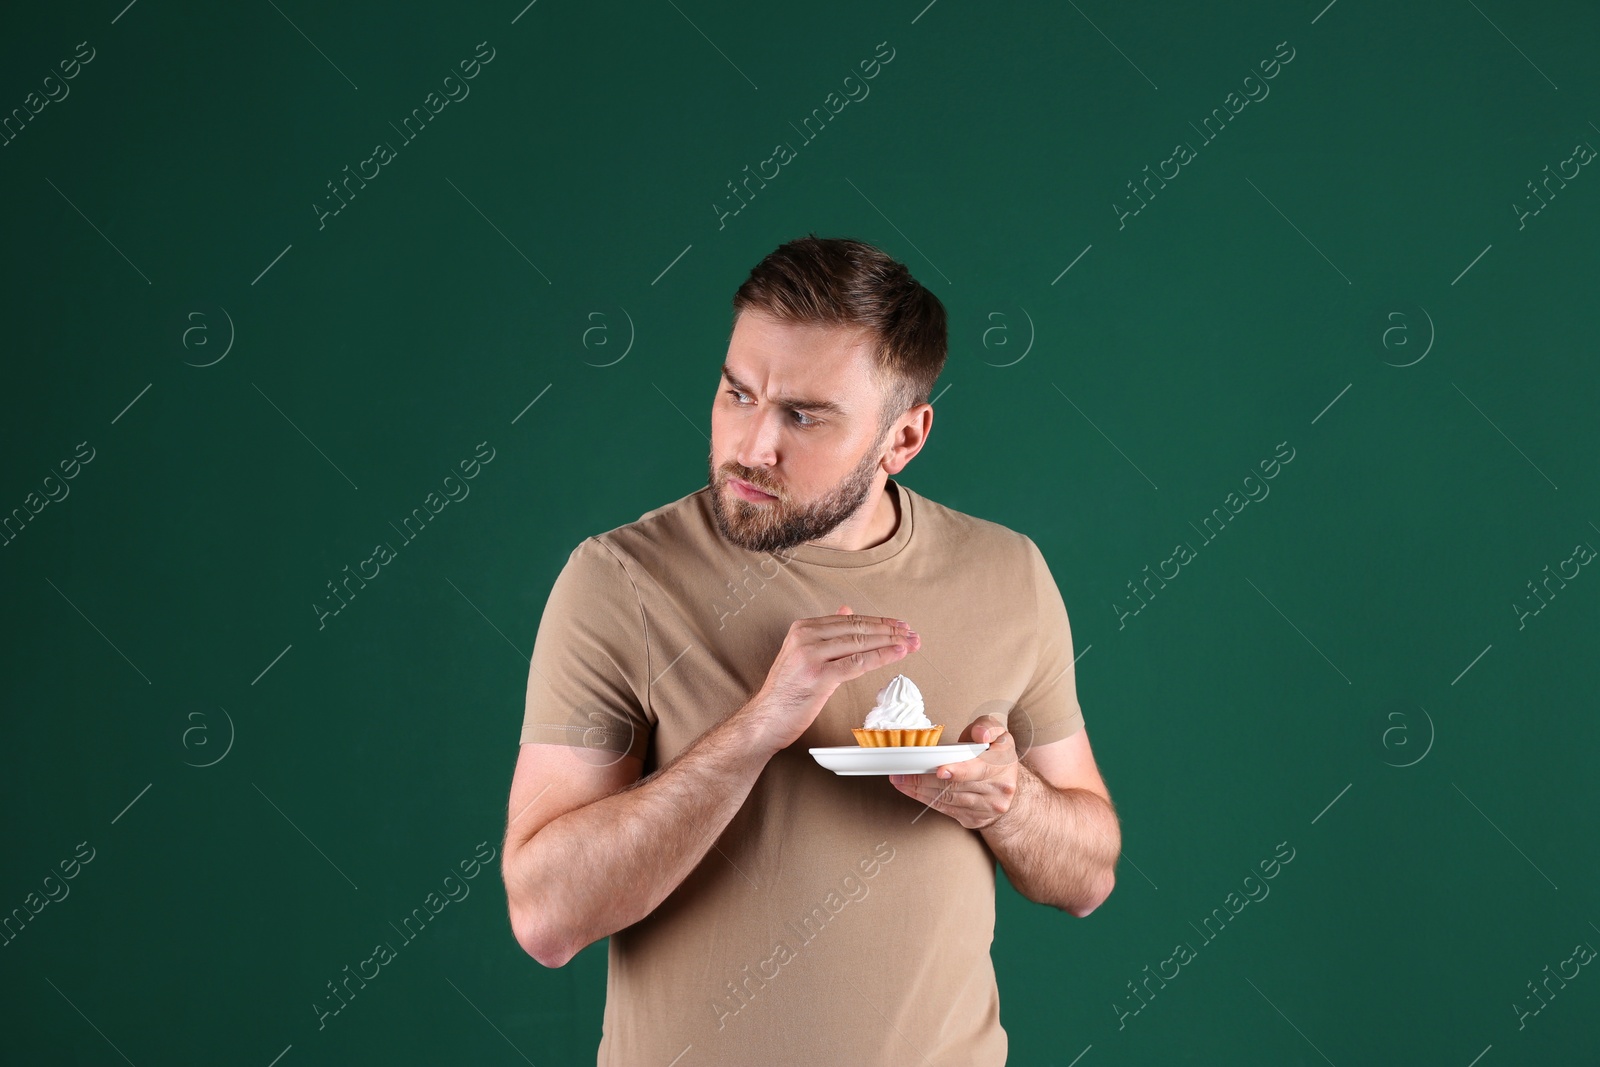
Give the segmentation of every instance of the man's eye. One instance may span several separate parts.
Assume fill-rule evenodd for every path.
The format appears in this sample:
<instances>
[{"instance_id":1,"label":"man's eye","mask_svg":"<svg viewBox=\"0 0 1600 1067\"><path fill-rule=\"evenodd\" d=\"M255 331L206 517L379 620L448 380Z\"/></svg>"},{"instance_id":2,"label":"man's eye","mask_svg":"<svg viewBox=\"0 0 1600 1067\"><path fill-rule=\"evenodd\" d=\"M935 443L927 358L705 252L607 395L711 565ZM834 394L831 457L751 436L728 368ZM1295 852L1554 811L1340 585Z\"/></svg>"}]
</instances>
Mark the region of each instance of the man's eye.
<instances>
[{"instance_id":1,"label":"man's eye","mask_svg":"<svg viewBox=\"0 0 1600 1067\"><path fill-rule=\"evenodd\" d=\"M820 420L815 419L799 411L791 411L791 415L794 416L797 425L803 428L810 428L820 424ZM725 393L732 398L736 404L740 404L743 394L737 390L729 389Z\"/></svg>"}]
</instances>

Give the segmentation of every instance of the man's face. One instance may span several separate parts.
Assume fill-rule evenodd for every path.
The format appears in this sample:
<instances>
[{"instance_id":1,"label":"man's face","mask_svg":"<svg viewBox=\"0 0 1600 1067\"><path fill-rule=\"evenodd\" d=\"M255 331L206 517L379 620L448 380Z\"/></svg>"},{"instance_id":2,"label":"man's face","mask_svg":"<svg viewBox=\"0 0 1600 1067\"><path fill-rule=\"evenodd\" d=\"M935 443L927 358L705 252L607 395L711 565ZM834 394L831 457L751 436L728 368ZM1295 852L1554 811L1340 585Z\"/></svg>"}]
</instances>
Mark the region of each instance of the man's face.
<instances>
[{"instance_id":1,"label":"man's face","mask_svg":"<svg viewBox=\"0 0 1600 1067\"><path fill-rule=\"evenodd\" d=\"M860 509L878 483L885 443L878 433L882 399L871 370L870 337L863 331L787 324L759 312L745 311L737 318L713 409L709 478L713 516L723 537L741 547L757 552L777 552L824 537ZM770 495L751 501L731 480L739 479Z\"/></svg>"}]
</instances>

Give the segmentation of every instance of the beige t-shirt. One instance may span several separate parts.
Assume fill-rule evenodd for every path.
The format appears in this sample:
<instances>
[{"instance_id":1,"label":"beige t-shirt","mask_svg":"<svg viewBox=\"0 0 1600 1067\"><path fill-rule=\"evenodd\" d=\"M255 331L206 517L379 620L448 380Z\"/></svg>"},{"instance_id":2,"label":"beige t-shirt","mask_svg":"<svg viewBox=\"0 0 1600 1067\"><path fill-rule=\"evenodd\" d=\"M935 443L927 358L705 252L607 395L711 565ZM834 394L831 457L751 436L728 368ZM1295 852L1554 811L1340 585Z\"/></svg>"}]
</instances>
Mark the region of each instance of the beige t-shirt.
<instances>
[{"instance_id":1,"label":"beige t-shirt","mask_svg":"<svg viewBox=\"0 0 1600 1067\"><path fill-rule=\"evenodd\" d=\"M1067 611L1043 557L1027 536L926 499L890 478L885 491L898 494L900 521L888 542L856 552L805 544L779 554L750 552L719 536L706 487L577 545L552 587L535 640L521 740L579 746L599 765L637 754L650 775L761 688L793 620L833 614L845 603L856 613L904 619L923 637L921 651L840 686L804 735L770 761L714 848L650 916L610 936L599 1067L727 1064L1000 1066L1008 1054L992 960L996 859L979 833L903 794L883 776L839 776L815 763L809 747L849 745L880 689L901 672L919 686L931 721L945 725L941 744L957 743L970 722L987 712L1006 720L1022 753L1082 729Z\"/></svg>"}]
</instances>

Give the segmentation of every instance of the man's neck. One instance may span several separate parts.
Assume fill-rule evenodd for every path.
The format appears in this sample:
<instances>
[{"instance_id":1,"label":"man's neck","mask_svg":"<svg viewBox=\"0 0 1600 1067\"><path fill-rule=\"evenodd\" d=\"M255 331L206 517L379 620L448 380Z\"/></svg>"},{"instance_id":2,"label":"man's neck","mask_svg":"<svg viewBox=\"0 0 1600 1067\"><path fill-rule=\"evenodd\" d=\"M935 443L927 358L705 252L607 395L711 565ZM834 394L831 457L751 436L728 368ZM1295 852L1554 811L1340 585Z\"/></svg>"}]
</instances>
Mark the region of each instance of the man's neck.
<instances>
[{"instance_id":1,"label":"man's neck","mask_svg":"<svg viewBox=\"0 0 1600 1067\"><path fill-rule=\"evenodd\" d=\"M865 544L861 545L860 549L873 548L891 539L894 535L902 518L898 492L886 481L884 488L881 492L878 506Z\"/></svg>"},{"instance_id":2,"label":"man's neck","mask_svg":"<svg viewBox=\"0 0 1600 1067\"><path fill-rule=\"evenodd\" d=\"M878 498L870 517L858 536L862 539L860 544L843 543L851 533L842 525L831 532L827 537L806 543L840 551L862 551L885 543L895 535L902 520L901 500L896 489L890 487L886 479L885 485L876 493Z\"/></svg>"}]
</instances>

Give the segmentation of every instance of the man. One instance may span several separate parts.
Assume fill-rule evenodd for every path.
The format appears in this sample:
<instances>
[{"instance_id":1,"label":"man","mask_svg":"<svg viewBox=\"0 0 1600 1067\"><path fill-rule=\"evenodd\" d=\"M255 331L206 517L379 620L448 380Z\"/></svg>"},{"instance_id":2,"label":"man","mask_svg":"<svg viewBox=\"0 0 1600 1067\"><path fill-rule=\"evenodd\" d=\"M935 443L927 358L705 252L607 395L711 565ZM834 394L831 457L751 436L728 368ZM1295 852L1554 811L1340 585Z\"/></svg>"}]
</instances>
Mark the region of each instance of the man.
<instances>
[{"instance_id":1,"label":"man","mask_svg":"<svg viewBox=\"0 0 1600 1067\"><path fill-rule=\"evenodd\" d=\"M536 634L502 864L512 928L521 946L545 967L561 967L586 945L610 936L599 1065L805 1064L1003 1065L1007 1051L991 957L996 859L1021 894L1083 918L1109 896L1120 846L1119 823L1093 759L1076 694L1072 641L1063 602L1040 552L1027 536L939 505L891 479L925 446L933 418L928 394L947 356L944 306L898 263L868 244L811 236L784 244L760 262L734 296L734 323L713 408L709 484L696 492L578 545L554 583ZM988 741L980 757L908 777L839 776L817 765L808 748L850 744L879 690L901 672L915 681L946 741Z\"/></svg>"}]
</instances>

